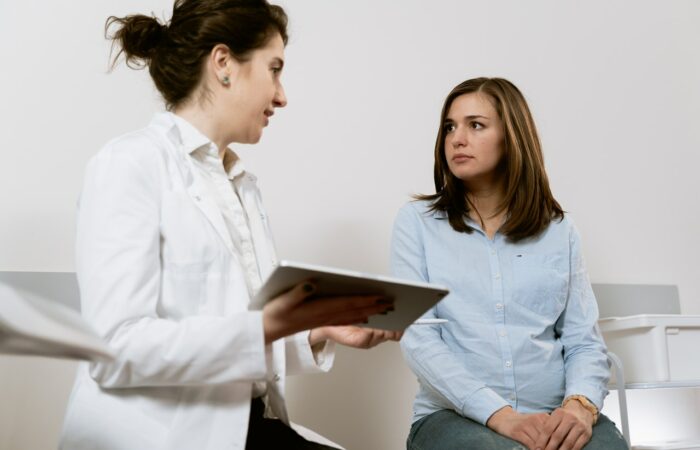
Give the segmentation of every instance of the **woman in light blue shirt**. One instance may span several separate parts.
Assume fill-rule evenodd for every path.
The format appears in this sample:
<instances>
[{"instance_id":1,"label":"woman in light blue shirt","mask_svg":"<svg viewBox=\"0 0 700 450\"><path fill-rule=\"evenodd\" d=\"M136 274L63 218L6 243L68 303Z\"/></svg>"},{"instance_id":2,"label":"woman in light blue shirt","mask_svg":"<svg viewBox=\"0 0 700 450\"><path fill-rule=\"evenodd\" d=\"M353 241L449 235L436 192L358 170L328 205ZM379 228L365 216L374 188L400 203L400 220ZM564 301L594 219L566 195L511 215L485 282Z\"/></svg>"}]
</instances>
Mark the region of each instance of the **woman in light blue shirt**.
<instances>
[{"instance_id":1,"label":"woman in light blue shirt","mask_svg":"<svg viewBox=\"0 0 700 450\"><path fill-rule=\"evenodd\" d=\"M583 262L579 236L572 221L551 195L536 127L524 97L512 83L500 78L477 78L456 85L445 101L436 143L434 171L436 194L420 196L399 211L392 237L392 271L396 276L446 285L452 292L425 316L449 320L446 324L410 327L400 343L408 363L421 384L414 405L413 423L407 444L409 449L511 449L520 444L530 449L620 449L628 447L612 422L600 413L610 373L605 346L597 327L598 309Z\"/></svg>"}]
</instances>

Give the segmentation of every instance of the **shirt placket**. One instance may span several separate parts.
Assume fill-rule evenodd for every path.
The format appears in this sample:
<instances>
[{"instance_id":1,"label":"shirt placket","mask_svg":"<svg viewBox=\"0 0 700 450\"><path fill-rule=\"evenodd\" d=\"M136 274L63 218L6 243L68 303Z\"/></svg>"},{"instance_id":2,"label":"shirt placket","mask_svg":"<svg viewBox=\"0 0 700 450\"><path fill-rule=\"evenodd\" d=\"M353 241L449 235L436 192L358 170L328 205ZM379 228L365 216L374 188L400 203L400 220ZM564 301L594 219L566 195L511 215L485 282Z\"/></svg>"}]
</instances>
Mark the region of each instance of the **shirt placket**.
<instances>
[{"instance_id":1,"label":"shirt placket","mask_svg":"<svg viewBox=\"0 0 700 450\"><path fill-rule=\"evenodd\" d=\"M221 166L213 167L210 165L208 169L210 173L213 184L218 194L223 200L221 207L226 217L226 221L234 242L238 243L238 248L243 266L252 292L257 292L261 285L261 281L251 233L248 223L246 213L239 198L235 191L235 187L226 175Z\"/></svg>"},{"instance_id":2,"label":"shirt placket","mask_svg":"<svg viewBox=\"0 0 700 450\"><path fill-rule=\"evenodd\" d=\"M517 403L517 393L515 389L514 364L513 357L509 343L506 325L506 305L504 299L503 280L502 269L499 256L499 248L500 236L496 235L493 240L486 238L488 248L490 269L492 275L491 279L493 298L493 310L498 341L501 353L501 358L504 377L504 386L509 392L506 399L515 410Z\"/></svg>"}]
</instances>

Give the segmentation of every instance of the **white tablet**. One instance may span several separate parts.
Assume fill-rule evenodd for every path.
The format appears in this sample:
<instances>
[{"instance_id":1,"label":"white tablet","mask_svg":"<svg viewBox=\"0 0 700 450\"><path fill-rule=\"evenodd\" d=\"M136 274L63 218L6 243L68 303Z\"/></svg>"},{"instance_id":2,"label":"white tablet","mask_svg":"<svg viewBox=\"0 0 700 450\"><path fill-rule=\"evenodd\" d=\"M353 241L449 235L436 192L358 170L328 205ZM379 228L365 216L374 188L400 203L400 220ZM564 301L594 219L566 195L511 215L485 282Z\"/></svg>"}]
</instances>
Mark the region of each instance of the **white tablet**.
<instances>
[{"instance_id":1,"label":"white tablet","mask_svg":"<svg viewBox=\"0 0 700 450\"><path fill-rule=\"evenodd\" d=\"M312 297L356 295L384 295L394 300L394 310L384 315L375 315L369 318L369 323L362 326L373 328L402 331L448 294L448 290L441 286L364 273L286 261L281 261L252 300L250 309L261 309L266 302L278 296L303 281L312 280L317 288Z\"/></svg>"}]
</instances>

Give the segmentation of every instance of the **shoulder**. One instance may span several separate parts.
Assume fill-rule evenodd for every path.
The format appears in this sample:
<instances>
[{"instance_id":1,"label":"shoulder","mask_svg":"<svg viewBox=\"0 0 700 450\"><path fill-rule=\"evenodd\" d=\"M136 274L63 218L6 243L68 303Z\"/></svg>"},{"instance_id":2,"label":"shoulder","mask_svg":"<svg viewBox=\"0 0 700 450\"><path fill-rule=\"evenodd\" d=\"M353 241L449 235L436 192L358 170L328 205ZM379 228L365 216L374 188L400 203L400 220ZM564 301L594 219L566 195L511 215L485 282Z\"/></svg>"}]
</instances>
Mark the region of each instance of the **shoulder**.
<instances>
[{"instance_id":1,"label":"shoulder","mask_svg":"<svg viewBox=\"0 0 700 450\"><path fill-rule=\"evenodd\" d=\"M580 234L573 217L570 213L565 213L561 219L556 219L551 221L550 225L546 231L546 234L549 238L569 247L578 247L580 244Z\"/></svg>"},{"instance_id":2,"label":"shoulder","mask_svg":"<svg viewBox=\"0 0 700 450\"><path fill-rule=\"evenodd\" d=\"M125 171L132 173L138 172L152 175L158 172L164 164L168 150L168 139L160 129L152 124L144 128L123 134L107 142L90 160L88 164L88 170L97 170L115 175L119 175Z\"/></svg>"},{"instance_id":3,"label":"shoulder","mask_svg":"<svg viewBox=\"0 0 700 450\"><path fill-rule=\"evenodd\" d=\"M165 144L165 140L160 137L153 129L147 127L142 129L130 132L117 137L106 143L92 159L123 159L132 161L140 165L150 163L156 161Z\"/></svg>"},{"instance_id":4,"label":"shoulder","mask_svg":"<svg viewBox=\"0 0 700 450\"><path fill-rule=\"evenodd\" d=\"M562 218L558 219L553 219L550 224L549 228L568 232L571 230L575 229L575 223L573 218L569 212L565 212Z\"/></svg>"},{"instance_id":5,"label":"shoulder","mask_svg":"<svg viewBox=\"0 0 700 450\"><path fill-rule=\"evenodd\" d=\"M430 201L424 200L413 200L404 204L399 210L397 214L397 221L401 220L405 221L424 222L441 219L445 218L444 213L432 210Z\"/></svg>"}]
</instances>

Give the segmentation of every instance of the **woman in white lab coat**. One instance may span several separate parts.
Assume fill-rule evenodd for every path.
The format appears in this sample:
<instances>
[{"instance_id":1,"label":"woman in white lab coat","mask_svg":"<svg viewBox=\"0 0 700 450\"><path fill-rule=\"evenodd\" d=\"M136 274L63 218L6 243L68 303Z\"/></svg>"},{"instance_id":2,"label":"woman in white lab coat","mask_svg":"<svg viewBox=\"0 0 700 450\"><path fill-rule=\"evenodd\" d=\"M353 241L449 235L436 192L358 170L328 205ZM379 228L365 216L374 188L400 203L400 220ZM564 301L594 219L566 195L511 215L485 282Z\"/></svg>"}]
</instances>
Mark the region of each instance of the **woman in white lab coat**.
<instances>
[{"instance_id":1,"label":"woman in white lab coat","mask_svg":"<svg viewBox=\"0 0 700 450\"><path fill-rule=\"evenodd\" d=\"M108 19L108 24L129 65L146 65L169 110L156 116L147 127L111 140L88 164L78 213L77 266L83 314L116 353L117 361L81 367L70 400L61 441L63 449L174 449L331 448L305 441L290 428L284 400L284 375L305 371L327 371L332 363L334 341L364 349L389 339L398 340L400 334L349 326L392 308L390 300L362 295L343 302L303 302L315 290L312 283L304 283L270 302L262 311L249 311L248 303L276 262L268 221L253 177L229 147L230 143L256 143L275 110L287 104L280 80L287 37L285 11L262 0L176 0L171 21L161 25L155 18L139 15Z\"/></svg>"}]
</instances>

